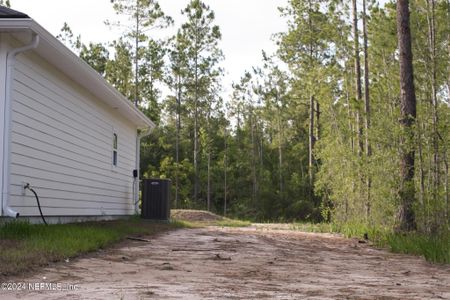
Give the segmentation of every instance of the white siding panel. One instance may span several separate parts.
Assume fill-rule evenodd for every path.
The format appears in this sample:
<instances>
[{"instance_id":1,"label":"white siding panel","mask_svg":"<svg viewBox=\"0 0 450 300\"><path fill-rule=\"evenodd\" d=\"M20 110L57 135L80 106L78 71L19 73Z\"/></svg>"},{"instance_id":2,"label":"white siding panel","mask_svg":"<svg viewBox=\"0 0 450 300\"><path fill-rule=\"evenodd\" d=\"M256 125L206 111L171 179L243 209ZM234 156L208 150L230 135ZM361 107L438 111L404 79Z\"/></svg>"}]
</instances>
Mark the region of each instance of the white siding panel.
<instances>
[{"instance_id":1,"label":"white siding panel","mask_svg":"<svg viewBox=\"0 0 450 300\"><path fill-rule=\"evenodd\" d=\"M85 122L81 122L72 116L60 113L51 107L44 104L46 98L39 94L33 92L33 90L27 90L27 86L23 85L17 84L15 92L17 92L15 100L16 105L15 109L20 111L24 109L31 109L36 112L36 116L48 118L52 119L55 124L60 124L67 131L74 130L77 132L84 132L85 136L83 138L87 137L97 139L102 142L109 145L109 138L107 141L105 134L110 130L96 130L87 126ZM60 116L54 116L56 111ZM22 93L22 91L28 93L28 95Z\"/></svg>"},{"instance_id":2,"label":"white siding panel","mask_svg":"<svg viewBox=\"0 0 450 300\"><path fill-rule=\"evenodd\" d=\"M2 185L3 181L3 159L4 155L3 151L4 147L4 142L3 138L4 130L4 115L5 97L2 95L5 95L5 91L6 71L6 63L7 45L5 42L5 33L0 33L0 82L3 84L0 84L0 100L0 160L0 205L3 205L3 193L1 192L3 187ZM0 217L2 214L2 209L0 209Z\"/></svg>"},{"instance_id":3,"label":"white siding panel","mask_svg":"<svg viewBox=\"0 0 450 300\"><path fill-rule=\"evenodd\" d=\"M43 212L45 216L88 216L117 215L133 215L134 210L130 209L114 208L103 208L99 206L95 207L88 207L80 205L77 205L73 207L46 207ZM39 212L37 206L31 202L29 206L16 206L12 205L12 208L21 212L22 216L39 216ZM14 201L14 196L12 200Z\"/></svg>"},{"instance_id":4,"label":"white siding panel","mask_svg":"<svg viewBox=\"0 0 450 300\"><path fill-rule=\"evenodd\" d=\"M62 86L58 84L59 78L47 72L51 66L45 65L40 65L36 64L36 60L32 61L22 56L20 56L21 61L17 62L16 69L15 79L17 82L24 83L29 88L41 93L44 97L49 99L51 104L57 105L60 109L64 108L70 111L69 115L77 116L77 118L84 119L97 126L106 130L108 130L110 125L105 119L100 116L95 114L95 106L91 105L86 99L77 99L79 95L73 93L73 89ZM82 95L83 98L86 96Z\"/></svg>"},{"instance_id":5,"label":"white siding panel","mask_svg":"<svg viewBox=\"0 0 450 300\"><path fill-rule=\"evenodd\" d=\"M19 161L15 164L15 168L11 175L21 176L24 178L32 178L37 179L41 178L58 183L72 183L78 185L97 187L104 189L116 191L122 191L123 189L122 185L123 181L112 177L106 178L99 176L95 179L91 174L84 171L79 171L68 168L60 168L56 169L52 163L46 162L38 159L21 156Z\"/></svg>"},{"instance_id":6,"label":"white siding panel","mask_svg":"<svg viewBox=\"0 0 450 300\"><path fill-rule=\"evenodd\" d=\"M74 95L73 91L66 89L62 86L55 85L54 82L58 77L51 78L51 74L45 74L45 70L35 65L32 66L19 63L16 74L16 90L23 91L27 91L27 95L40 94L34 95L33 99L37 102L44 97L44 104L49 106L63 116L75 118L76 122L80 122L89 124L89 130L95 131L99 130L103 135L105 131L111 131L111 124L105 121L102 111L98 111L95 106L93 108L90 102L85 102L85 98L92 98L91 94ZM130 137L125 137L124 141L129 144L135 141ZM38 77L41 81L36 81ZM20 84L24 85L21 88Z\"/></svg>"},{"instance_id":7,"label":"white siding panel","mask_svg":"<svg viewBox=\"0 0 450 300\"><path fill-rule=\"evenodd\" d=\"M17 183L20 180L26 179L26 183L27 182L33 181L33 189L37 192L41 193L41 191L49 190L53 191L70 192L71 194L68 198L72 199L74 194L80 193L81 194L100 196L106 196L111 197L108 202L115 203L122 203L124 198L129 197L129 192L128 188L120 190L106 190L105 192L105 187L95 187L83 185L75 185L71 183L65 183L61 182L49 181L45 179L39 178L35 178L28 176L24 178L16 175L12 175L13 181L15 178ZM12 189L15 194L22 195L22 186L17 185Z\"/></svg>"},{"instance_id":8,"label":"white siding panel","mask_svg":"<svg viewBox=\"0 0 450 300\"><path fill-rule=\"evenodd\" d=\"M68 206L72 207L72 205L67 204L68 202L73 203L77 202L87 205L99 206L106 205L106 207L118 207L131 206L131 200L127 204L120 200L127 196L116 197L108 196L107 201L104 194L100 195L96 194L77 192L73 192L60 189L40 188L36 187L35 191L38 193L41 205L42 206L49 206L51 207L55 206L60 207ZM21 186L13 185L11 188L11 197L18 196L14 205L22 206L26 206L27 203L31 203L36 206L36 200L34 196L30 191L25 197L21 192ZM65 200L60 203L57 203L58 200Z\"/></svg>"},{"instance_id":9,"label":"white siding panel","mask_svg":"<svg viewBox=\"0 0 450 300\"><path fill-rule=\"evenodd\" d=\"M16 66L15 79L13 86L13 117L11 153L11 206L24 216L35 216L39 214L34 196L28 191L23 195L23 182L29 182L38 193L44 214L54 216L122 215L135 213L132 197L133 185L132 171L135 167L135 148L136 128L121 116L112 108L98 101L89 93L47 63L32 55L21 55ZM118 167L112 167L112 137L114 131L118 136Z\"/></svg>"},{"instance_id":10,"label":"white siding panel","mask_svg":"<svg viewBox=\"0 0 450 300\"><path fill-rule=\"evenodd\" d=\"M31 119L26 119L22 121L20 119L22 118L21 113L17 112L17 117L12 130L16 135L17 143L24 143L23 139L26 139L26 145L30 146L28 139L32 139L37 142L44 143L55 148L54 153L59 153L59 151L67 151L84 158L85 159L91 159L104 164L111 165L111 160L104 156L106 149L100 152L96 152L89 148L89 143L82 146L82 142L78 143L73 139L64 135L62 138L58 137L62 135L53 135L41 128L38 122L35 126L30 126L35 122ZM123 155L122 159L129 163L133 163L133 159L134 155L130 152L120 151L119 155Z\"/></svg>"},{"instance_id":11,"label":"white siding panel","mask_svg":"<svg viewBox=\"0 0 450 300\"><path fill-rule=\"evenodd\" d=\"M116 177L111 175L111 162L102 163L90 158L83 158L81 155L61 149L50 144L47 144L35 139L28 138L19 134L14 134L14 136L11 150L12 154L21 155L33 158L38 158L40 160L52 163L56 165L65 166L76 170L85 171L102 176L106 176L112 179ZM124 175L128 175L127 170L123 167L116 167L115 173ZM105 150L106 153L111 151Z\"/></svg>"}]
</instances>

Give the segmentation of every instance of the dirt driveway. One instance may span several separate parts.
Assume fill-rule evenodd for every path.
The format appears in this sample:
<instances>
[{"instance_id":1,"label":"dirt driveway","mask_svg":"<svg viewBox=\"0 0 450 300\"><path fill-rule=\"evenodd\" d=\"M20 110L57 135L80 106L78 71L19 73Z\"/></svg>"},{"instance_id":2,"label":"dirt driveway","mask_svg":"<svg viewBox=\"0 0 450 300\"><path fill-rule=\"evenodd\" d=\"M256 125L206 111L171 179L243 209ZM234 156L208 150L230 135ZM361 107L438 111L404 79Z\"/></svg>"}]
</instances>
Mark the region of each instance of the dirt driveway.
<instances>
[{"instance_id":1,"label":"dirt driveway","mask_svg":"<svg viewBox=\"0 0 450 300\"><path fill-rule=\"evenodd\" d=\"M244 228L222 228L182 229L160 235L149 242L129 241L114 249L110 249L70 262L55 264L30 277L10 279L15 282L60 284L58 288L65 288L66 284L77 285L78 291L1 291L0 299L196 299L450 299L450 267L429 264L420 258L393 254L350 240L327 234L314 234L257 227Z\"/></svg>"}]
</instances>

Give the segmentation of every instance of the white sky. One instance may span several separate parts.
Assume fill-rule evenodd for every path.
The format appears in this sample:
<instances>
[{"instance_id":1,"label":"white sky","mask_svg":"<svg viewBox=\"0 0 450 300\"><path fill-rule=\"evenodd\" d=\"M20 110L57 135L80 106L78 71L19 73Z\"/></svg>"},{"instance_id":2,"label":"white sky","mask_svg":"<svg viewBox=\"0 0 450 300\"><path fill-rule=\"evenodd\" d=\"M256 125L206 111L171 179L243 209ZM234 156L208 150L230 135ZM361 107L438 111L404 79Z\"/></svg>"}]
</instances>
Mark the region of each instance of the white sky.
<instances>
[{"instance_id":1,"label":"white sky","mask_svg":"<svg viewBox=\"0 0 450 300\"><path fill-rule=\"evenodd\" d=\"M286 5L288 0L204 0L216 13L216 24L220 26L223 37L220 45L225 55L224 67L226 72L224 80L225 96L231 92L231 81L238 81L245 71L260 64L261 58L261 50L271 53L277 49L271 39L272 34L287 30L286 21L280 17L277 7ZM109 0L76 0L72 1L64 0L10 0L12 8L27 14L55 36L59 33L64 21L68 23L75 35L80 34L83 42L107 42L116 39L120 34L119 29L113 31L104 24L105 19L114 20L116 17ZM165 13L175 19L174 31L184 20L180 12L187 4L189 0L158 0Z\"/></svg>"}]
</instances>

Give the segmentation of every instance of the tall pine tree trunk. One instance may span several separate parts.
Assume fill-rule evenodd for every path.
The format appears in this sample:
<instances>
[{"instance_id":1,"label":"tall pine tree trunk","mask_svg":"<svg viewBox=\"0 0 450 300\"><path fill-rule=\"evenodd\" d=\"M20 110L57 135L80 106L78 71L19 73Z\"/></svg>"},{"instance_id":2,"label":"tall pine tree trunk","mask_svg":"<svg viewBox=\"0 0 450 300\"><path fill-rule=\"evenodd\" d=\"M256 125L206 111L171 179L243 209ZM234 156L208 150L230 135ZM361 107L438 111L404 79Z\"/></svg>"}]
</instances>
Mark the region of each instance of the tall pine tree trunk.
<instances>
[{"instance_id":1,"label":"tall pine tree trunk","mask_svg":"<svg viewBox=\"0 0 450 300\"><path fill-rule=\"evenodd\" d=\"M448 96L447 103L450 108L450 64L448 64L447 67L447 74L448 72L447 81L447 94ZM447 1L447 9L448 7L447 14L447 20L449 20L450 18L450 1L448 0ZM450 23L448 23L447 26L448 26L447 31L447 41L449 41L450 41ZM447 48L448 52L448 57L450 61L450 42L448 42Z\"/></svg>"},{"instance_id":2,"label":"tall pine tree trunk","mask_svg":"<svg viewBox=\"0 0 450 300\"><path fill-rule=\"evenodd\" d=\"M400 102L400 109L401 115L400 124L404 132L401 142L400 167L401 184L399 193L400 203L398 214L398 230L405 231L411 231L416 229L416 222L413 208L415 201L414 171L415 155L415 151L413 148L414 131L413 127L415 123L416 115L416 99L414 83L413 66L413 61L411 45L410 12L409 14L409 0L397 0L397 30L399 49L400 73L400 85L401 89Z\"/></svg>"},{"instance_id":3,"label":"tall pine tree trunk","mask_svg":"<svg viewBox=\"0 0 450 300\"><path fill-rule=\"evenodd\" d=\"M198 143L199 145L198 136L198 101L199 97L198 64L198 58L196 53L195 60L195 79L194 112L194 151L193 155L194 169L194 203L198 204L198 192L199 186L198 153Z\"/></svg>"},{"instance_id":4,"label":"tall pine tree trunk","mask_svg":"<svg viewBox=\"0 0 450 300\"><path fill-rule=\"evenodd\" d=\"M449 204L449 166L447 154L447 149L444 154L445 175L444 189L445 193L445 202L446 206L445 213L445 219L447 220L447 224L449 224L450 226Z\"/></svg>"},{"instance_id":5,"label":"tall pine tree trunk","mask_svg":"<svg viewBox=\"0 0 450 300\"><path fill-rule=\"evenodd\" d=\"M254 155L255 159L254 165L255 171L255 182L256 184L255 189L256 199L258 202L258 200L260 196L259 192L260 184L260 176L261 172L260 165L260 142L259 144L260 138L257 117L255 114L255 142L254 140L255 146L254 151L255 151Z\"/></svg>"},{"instance_id":6,"label":"tall pine tree trunk","mask_svg":"<svg viewBox=\"0 0 450 300\"><path fill-rule=\"evenodd\" d=\"M211 137L210 130L210 117L211 109L212 108L208 107L207 120L207 146L206 144L207 150L207 210L210 211L211 209L211 148L210 135Z\"/></svg>"},{"instance_id":7,"label":"tall pine tree trunk","mask_svg":"<svg viewBox=\"0 0 450 300\"><path fill-rule=\"evenodd\" d=\"M362 155L364 147L362 135L363 135L361 116L361 111L359 107L362 100L361 70L360 60L359 45L358 17L357 16L357 4L356 0L352 0L353 8L353 23L354 45L355 71L356 96L356 100L358 104L356 108L356 120L357 132L358 154Z\"/></svg>"},{"instance_id":8,"label":"tall pine tree trunk","mask_svg":"<svg viewBox=\"0 0 450 300\"><path fill-rule=\"evenodd\" d=\"M348 122L350 137L350 147L353 154L354 152L354 146L355 148L354 141L354 131L352 119L352 113L350 105L350 99L349 101L350 95L349 90L347 90L346 92L346 96L347 114Z\"/></svg>"},{"instance_id":9,"label":"tall pine tree trunk","mask_svg":"<svg viewBox=\"0 0 450 300\"><path fill-rule=\"evenodd\" d=\"M227 158L228 152L227 133L225 128L224 133L224 211L223 213L225 217L227 214L227 191L228 193L227 186Z\"/></svg>"},{"instance_id":10,"label":"tall pine tree trunk","mask_svg":"<svg viewBox=\"0 0 450 300\"><path fill-rule=\"evenodd\" d=\"M370 158L372 155L372 150L369 138L369 135L371 123L370 91L369 84L369 70L368 47L367 18L366 0L363 0L363 26L364 66L364 84L365 116L365 149L367 158L367 162L370 163ZM368 221L370 220L371 210L371 193L372 179L370 173L370 166L367 166L366 183L367 192L366 197L366 217Z\"/></svg>"},{"instance_id":11,"label":"tall pine tree trunk","mask_svg":"<svg viewBox=\"0 0 450 300\"><path fill-rule=\"evenodd\" d=\"M315 104L314 95L310 96L310 106L309 111L310 109L309 124L309 177L310 193L310 197L312 201L314 198L314 157L313 153L315 141L314 132L314 110Z\"/></svg>"},{"instance_id":12,"label":"tall pine tree trunk","mask_svg":"<svg viewBox=\"0 0 450 300\"><path fill-rule=\"evenodd\" d=\"M256 156L255 152L256 152L255 138L254 125L254 120L253 111L251 108L250 113L250 118L251 136L251 140L252 170L252 201L254 205L256 202L257 179L256 168Z\"/></svg>"},{"instance_id":13,"label":"tall pine tree trunk","mask_svg":"<svg viewBox=\"0 0 450 300\"><path fill-rule=\"evenodd\" d=\"M182 76L178 75L177 97L176 124L176 162L175 195L175 208L178 208L179 198L179 146L180 140L181 118L181 77Z\"/></svg>"},{"instance_id":14,"label":"tall pine tree trunk","mask_svg":"<svg viewBox=\"0 0 450 300\"><path fill-rule=\"evenodd\" d=\"M138 107L139 97L139 85L138 87L139 81L138 77L139 73L139 34L140 36L139 28L139 22L140 24L139 15L140 15L139 10L139 0L136 0L136 30L135 35L136 33L135 40L135 62L134 60L135 66L135 74L134 101L135 107Z\"/></svg>"},{"instance_id":15,"label":"tall pine tree trunk","mask_svg":"<svg viewBox=\"0 0 450 300\"><path fill-rule=\"evenodd\" d=\"M280 199L283 200L284 198L283 174L283 151L282 144L283 136L280 107L279 109L278 107L278 125L279 129L278 136L279 134L278 141L278 151L279 171L279 183Z\"/></svg>"},{"instance_id":16,"label":"tall pine tree trunk","mask_svg":"<svg viewBox=\"0 0 450 300\"><path fill-rule=\"evenodd\" d=\"M418 127L418 134L417 132L418 138L418 149L419 169L419 179L420 187L419 202L425 212L425 177L424 166L423 151L422 136L423 126L421 123Z\"/></svg>"},{"instance_id":17,"label":"tall pine tree trunk","mask_svg":"<svg viewBox=\"0 0 450 300\"><path fill-rule=\"evenodd\" d=\"M207 157L207 210L210 211L211 209L211 154L210 150L208 150Z\"/></svg>"},{"instance_id":18,"label":"tall pine tree trunk","mask_svg":"<svg viewBox=\"0 0 450 300\"><path fill-rule=\"evenodd\" d=\"M316 115L316 137L316 141L320 140L321 134L321 130L320 117L321 113L320 109L320 105L318 101L316 101L315 113Z\"/></svg>"},{"instance_id":19,"label":"tall pine tree trunk","mask_svg":"<svg viewBox=\"0 0 450 300\"><path fill-rule=\"evenodd\" d=\"M437 204L440 184L440 168L439 145L439 136L438 127L439 123L437 94L436 73L436 41L435 34L436 36L435 7L435 0L427 0L427 10L428 32L429 54L430 58L431 86L432 125L433 131L432 137L433 151L433 179L432 192L435 209ZM437 220L435 220L436 224Z\"/></svg>"},{"instance_id":20,"label":"tall pine tree trunk","mask_svg":"<svg viewBox=\"0 0 450 300\"><path fill-rule=\"evenodd\" d=\"M446 211L445 216L447 221L447 225L450 226L449 197L449 170L448 153L447 146L445 146L443 155L444 159L445 169L445 185L444 187L445 191L445 195ZM448 95L447 103L450 108L450 64L448 64L447 67L447 74L448 72L447 81L447 97ZM450 18L450 1L448 0L447 1L447 20L449 20ZM448 29L447 34L447 41L450 41L450 23L447 24ZM450 42L448 42L447 47L448 55L449 60L450 58Z\"/></svg>"}]
</instances>

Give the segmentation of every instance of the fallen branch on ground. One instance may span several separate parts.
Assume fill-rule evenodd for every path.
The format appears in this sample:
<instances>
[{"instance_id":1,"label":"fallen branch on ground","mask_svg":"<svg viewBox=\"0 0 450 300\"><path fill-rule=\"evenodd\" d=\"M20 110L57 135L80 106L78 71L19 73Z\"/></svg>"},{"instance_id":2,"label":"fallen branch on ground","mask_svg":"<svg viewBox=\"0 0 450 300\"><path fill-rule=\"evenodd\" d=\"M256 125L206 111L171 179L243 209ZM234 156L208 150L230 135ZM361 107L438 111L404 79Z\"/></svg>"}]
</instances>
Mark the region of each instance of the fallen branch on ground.
<instances>
[{"instance_id":1,"label":"fallen branch on ground","mask_svg":"<svg viewBox=\"0 0 450 300\"><path fill-rule=\"evenodd\" d=\"M151 242L150 240L142 238L132 237L127 237L127 239L137 241L147 242Z\"/></svg>"},{"instance_id":2,"label":"fallen branch on ground","mask_svg":"<svg viewBox=\"0 0 450 300\"><path fill-rule=\"evenodd\" d=\"M209 248L203 249L198 249L180 248L176 248L171 250L174 252L195 252L212 251L227 251L236 252L236 250L234 249L223 249L213 248L207 249Z\"/></svg>"}]
</instances>

